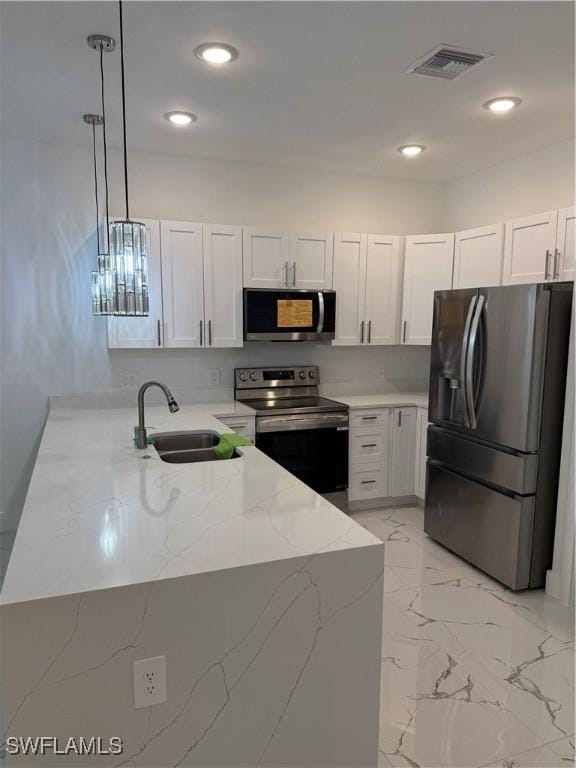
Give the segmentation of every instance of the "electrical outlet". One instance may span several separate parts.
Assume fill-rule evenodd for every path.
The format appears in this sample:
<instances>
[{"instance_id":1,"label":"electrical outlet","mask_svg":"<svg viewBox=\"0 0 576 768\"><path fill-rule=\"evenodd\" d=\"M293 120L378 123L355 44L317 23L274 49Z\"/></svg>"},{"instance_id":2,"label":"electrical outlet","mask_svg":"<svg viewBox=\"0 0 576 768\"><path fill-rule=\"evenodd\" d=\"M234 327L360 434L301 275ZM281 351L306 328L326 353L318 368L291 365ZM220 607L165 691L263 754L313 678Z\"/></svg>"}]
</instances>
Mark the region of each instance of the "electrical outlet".
<instances>
[{"instance_id":1,"label":"electrical outlet","mask_svg":"<svg viewBox=\"0 0 576 768\"><path fill-rule=\"evenodd\" d=\"M158 656L134 662L134 692L135 708L141 708L166 702L167 696L166 656Z\"/></svg>"},{"instance_id":2,"label":"electrical outlet","mask_svg":"<svg viewBox=\"0 0 576 768\"><path fill-rule=\"evenodd\" d=\"M208 374L208 382L210 386L219 386L221 382L221 373L219 369L209 369Z\"/></svg>"},{"instance_id":3,"label":"electrical outlet","mask_svg":"<svg viewBox=\"0 0 576 768\"><path fill-rule=\"evenodd\" d=\"M380 365L379 367L378 365L377 372L378 376L384 378L385 376L385 367L384 365Z\"/></svg>"},{"instance_id":4,"label":"electrical outlet","mask_svg":"<svg viewBox=\"0 0 576 768\"><path fill-rule=\"evenodd\" d=\"M121 372L119 375L121 389L136 389L138 386L138 375L134 372Z\"/></svg>"}]
</instances>

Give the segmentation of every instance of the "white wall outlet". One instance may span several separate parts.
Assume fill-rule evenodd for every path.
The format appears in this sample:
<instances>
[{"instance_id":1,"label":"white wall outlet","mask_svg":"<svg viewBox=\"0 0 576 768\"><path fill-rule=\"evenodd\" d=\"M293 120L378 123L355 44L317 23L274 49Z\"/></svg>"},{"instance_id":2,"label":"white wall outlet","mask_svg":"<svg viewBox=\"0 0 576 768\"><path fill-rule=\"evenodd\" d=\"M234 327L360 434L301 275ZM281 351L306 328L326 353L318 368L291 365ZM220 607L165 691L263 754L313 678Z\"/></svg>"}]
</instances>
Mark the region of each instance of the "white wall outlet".
<instances>
[{"instance_id":1,"label":"white wall outlet","mask_svg":"<svg viewBox=\"0 0 576 768\"><path fill-rule=\"evenodd\" d=\"M380 365L377 369L377 373L379 377L384 378L385 376L385 367L384 365Z\"/></svg>"},{"instance_id":2,"label":"white wall outlet","mask_svg":"<svg viewBox=\"0 0 576 768\"><path fill-rule=\"evenodd\" d=\"M141 660L134 662L134 692L135 708L142 708L166 702L167 696L166 656L159 656Z\"/></svg>"},{"instance_id":3,"label":"white wall outlet","mask_svg":"<svg viewBox=\"0 0 576 768\"><path fill-rule=\"evenodd\" d=\"M138 377L137 373L133 372L121 372L119 375L121 389L136 389L138 386Z\"/></svg>"},{"instance_id":4,"label":"white wall outlet","mask_svg":"<svg viewBox=\"0 0 576 768\"><path fill-rule=\"evenodd\" d=\"M210 386L219 386L221 382L221 371L218 369L209 369L208 374L208 382Z\"/></svg>"}]
</instances>

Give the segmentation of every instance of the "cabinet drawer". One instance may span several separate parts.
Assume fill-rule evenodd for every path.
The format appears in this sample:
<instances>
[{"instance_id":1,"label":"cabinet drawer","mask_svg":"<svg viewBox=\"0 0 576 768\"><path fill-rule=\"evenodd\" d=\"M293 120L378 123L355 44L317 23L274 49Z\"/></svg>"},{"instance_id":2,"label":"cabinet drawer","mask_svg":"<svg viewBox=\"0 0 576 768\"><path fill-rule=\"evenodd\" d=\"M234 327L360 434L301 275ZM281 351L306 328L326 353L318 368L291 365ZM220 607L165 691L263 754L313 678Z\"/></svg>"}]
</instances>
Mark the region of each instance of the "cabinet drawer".
<instances>
[{"instance_id":1,"label":"cabinet drawer","mask_svg":"<svg viewBox=\"0 0 576 768\"><path fill-rule=\"evenodd\" d=\"M226 416L217 418L236 433L244 435L253 439L255 432L255 419L253 416L241 417L236 417Z\"/></svg>"},{"instance_id":2,"label":"cabinet drawer","mask_svg":"<svg viewBox=\"0 0 576 768\"><path fill-rule=\"evenodd\" d=\"M356 410L350 411L349 423L351 428L363 427L361 428L380 426L378 427L384 426L387 413L387 409L379 409L375 410Z\"/></svg>"},{"instance_id":3,"label":"cabinet drawer","mask_svg":"<svg viewBox=\"0 0 576 768\"><path fill-rule=\"evenodd\" d=\"M350 432L349 440L350 462L352 465L361 463L372 462L383 462L387 456L387 432L380 428L368 429L363 429L357 428Z\"/></svg>"},{"instance_id":4,"label":"cabinet drawer","mask_svg":"<svg viewBox=\"0 0 576 768\"><path fill-rule=\"evenodd\" d=\"M387 496L387 469L386 465L382 463L370 465L365 465L360 468L352 468L349 479L349 488L348 493L350 501L358 501L383 497Z\"/></svg>"}]
</instances>

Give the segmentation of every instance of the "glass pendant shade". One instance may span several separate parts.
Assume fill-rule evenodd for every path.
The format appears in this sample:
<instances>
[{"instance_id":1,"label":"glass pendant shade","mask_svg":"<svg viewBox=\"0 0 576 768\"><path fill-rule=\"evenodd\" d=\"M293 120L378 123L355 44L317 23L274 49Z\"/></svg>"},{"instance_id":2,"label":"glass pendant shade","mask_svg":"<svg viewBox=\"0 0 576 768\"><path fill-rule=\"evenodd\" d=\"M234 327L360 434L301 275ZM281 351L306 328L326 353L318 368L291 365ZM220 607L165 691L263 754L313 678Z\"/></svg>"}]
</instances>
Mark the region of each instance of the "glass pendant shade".
<instances>
[{"instance_id":1,"label":"glass pendant shade","mask_svg":"<svg viewBox=\"0 0 576 768\"><path fill-rule=\"evenodd\" d=\"M98 255L98 270L91 272L93 315L142 316L149 316L148 276L147 261L148 263L146 229L144 224L130 221L117 221L110 224L109 241L109 253Z\"/></svg>"}]
</instances>

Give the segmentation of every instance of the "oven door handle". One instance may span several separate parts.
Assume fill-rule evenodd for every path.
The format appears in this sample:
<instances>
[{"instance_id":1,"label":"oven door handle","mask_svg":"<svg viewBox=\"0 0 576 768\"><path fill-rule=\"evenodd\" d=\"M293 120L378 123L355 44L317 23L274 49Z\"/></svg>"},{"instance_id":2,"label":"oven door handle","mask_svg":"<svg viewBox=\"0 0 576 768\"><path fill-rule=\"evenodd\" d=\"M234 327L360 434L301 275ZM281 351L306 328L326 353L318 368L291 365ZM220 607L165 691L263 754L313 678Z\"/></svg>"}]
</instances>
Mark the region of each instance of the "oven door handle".
<instances>
[{"instance_id":1,"label":"oven door handle","mask_svg":"<svg viewBox=\"0 0 576 768\"><path fill-rule=\"evenodd\" d=\"M348 430L348 414L339 415L331 414L325 416L257 417L256 422L256 431L259 433L319 429L329 429Z\"/></svg>"},{"instance_id":2,"label":"oven door handle","mask_svg":"<svg viewBox=\"0 0 576 768\"><path fill-rule=\"evenodd\" d=\"M319 291L318 294L319 319L318 320L317 333L323 333L325 314L325 308L323 292Z\"/></svg>"}]
</instances>

